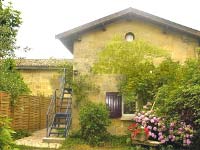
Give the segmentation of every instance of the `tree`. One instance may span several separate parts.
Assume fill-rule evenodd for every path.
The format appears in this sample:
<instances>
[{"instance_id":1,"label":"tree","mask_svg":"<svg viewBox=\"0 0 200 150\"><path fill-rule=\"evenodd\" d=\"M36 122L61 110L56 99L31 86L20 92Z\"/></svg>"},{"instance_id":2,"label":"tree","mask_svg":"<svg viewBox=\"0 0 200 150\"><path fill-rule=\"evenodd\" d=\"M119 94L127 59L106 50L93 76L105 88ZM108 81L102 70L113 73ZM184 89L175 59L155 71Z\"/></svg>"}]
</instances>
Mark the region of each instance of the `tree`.
<instances>
[{"instance_id":1,"label":"tree","mask_svg":"<svg viewBox=\"0 0 200 150\"><path fill-rule=\"evenodd\" d=\"M3 0L0 0L0 59L2 58L9 57L14 55L14 50L17 48L15 44L16 42L16 37L18 30L18 29L22 22L20 16L20 12L16 10L14 10L10 2L8 5L9 6L5 6L2 1Z\"/></svg>"},{"instance_id":2,"label":"tree","mask_svg":"<svg viewBox=\"0 0 200 150\"><path fill-rule=\"evenodd\" d=\"M153 99L154 93L154 84L155 74L153 73L155 68L153 61L157 58L162 58L168 56L165 50L147 42L139 40L136 40L132 42L128 42L123 39L117 37L110 41L106 46L100 53L97 61L93 67L93 71L96 73L120 74L121 76L119 84L119 89L122 94L126 100L137 100L140 108L147 100L149 101Z\"/></svg>"},{"instance_id":3,"label":"tree","mask_svg":"<svg viewBox=\"0 0 200 150\"><path fill-rule=\"evenodd\" d=\"M11 96L11 104L14 104L14 100L16 99L18 95L29 92L28 86L24 83L23 79L20 74L16 71L15 66L15 62L13 59L14 53L15 48L16 50L16 44L15 46L16 41L16 37L18 30L19 27L22 22L20 16L20 12L16 10L14 10L10 2L8 6L4 5L2 1L0 0L0 72L0 90L8 92Z\"/></svg>"}]
</instances>

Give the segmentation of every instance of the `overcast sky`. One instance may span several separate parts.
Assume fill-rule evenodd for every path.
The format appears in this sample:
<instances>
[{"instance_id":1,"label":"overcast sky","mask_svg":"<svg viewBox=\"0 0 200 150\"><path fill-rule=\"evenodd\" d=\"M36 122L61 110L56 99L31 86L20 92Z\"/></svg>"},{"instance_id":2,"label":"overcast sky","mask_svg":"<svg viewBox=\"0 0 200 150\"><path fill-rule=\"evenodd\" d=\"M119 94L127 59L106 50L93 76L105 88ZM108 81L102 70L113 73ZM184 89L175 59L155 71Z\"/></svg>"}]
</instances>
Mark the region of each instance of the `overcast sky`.
<instances>
[{"instance_id":1,"label":"overcast sky","mask_svg":"<svg viewBox=\"0 0 200 150\"><path fill-rule=\"evenodd\" d=\"M138 9L152 14L172 21L195 29L200 30L200 0L133 0L10 0L13 4L14 8L22 12L21 16L23 21L22 27L21 25L17 38L17 44L22 48L27 46L32 49L29 52L25 53L21 50L17 50L16 54L18 57L38 59L55 58L71 58L73 57L70 53L62 44L59 40L55 39L55 35L68 30L89 22L111 14L130 7Z\"/></svg>"}]
</instances>

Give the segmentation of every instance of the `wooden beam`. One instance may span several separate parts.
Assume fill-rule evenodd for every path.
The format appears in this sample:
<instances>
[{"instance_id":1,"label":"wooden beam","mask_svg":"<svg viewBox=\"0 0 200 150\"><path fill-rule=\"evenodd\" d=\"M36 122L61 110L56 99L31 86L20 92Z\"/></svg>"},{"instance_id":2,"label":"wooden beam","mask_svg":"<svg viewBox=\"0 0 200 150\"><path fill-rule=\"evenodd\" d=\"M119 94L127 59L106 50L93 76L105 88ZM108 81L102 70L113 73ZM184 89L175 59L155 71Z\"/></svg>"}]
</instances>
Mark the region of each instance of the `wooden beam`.
<instances>
[{"instance_id":1,"label":"wooden beam","mask_svg":"<svg viewBox=\"0 0 200 150\"><path fill-rule=\"evenodd\" d=\"M74 37L74 40L79 41L83 40L82 39L80 34L76 34Z\"/></svg>"},{"instance_id":2,"label":"wooden beam","mask_svg":"<svg viewBox=\"0 0 200 150\"><path fill-rule=\"evenodd\" d=\"M198 40L198 45L200 48L200 37Z\"/></svg>"},{"instance_id":3,"label":"wooden beam","mask_svg":"<svg viewBox=\"0 0 200 150\"><path fill-rule=\"evenodd\" d=\"M167 34L169 31L169 27L168 26L164 26L163 30L162 31L163 34Z\"/></svg>"},{"instance_id":4,"label":"wooden beam","mask_svg":"<svg viewBox=\"0 0 200 150\"><path fill-rule=\"evenodd\" d=\"M127 14L126 19L127 21L131 21L135 18L137 17L132 14Z\"/></svg>"},{"instance_id":5,"label":"wooden beam","mask_svg":"<svg viewBox=\"0 0 200 150\"><path fill-rule=\"evenodd\" d=\"M106 31L106 27L104 23L103 22L100 26L100 28L103 30L101 31Z\"/></svg>"}]
</instances>

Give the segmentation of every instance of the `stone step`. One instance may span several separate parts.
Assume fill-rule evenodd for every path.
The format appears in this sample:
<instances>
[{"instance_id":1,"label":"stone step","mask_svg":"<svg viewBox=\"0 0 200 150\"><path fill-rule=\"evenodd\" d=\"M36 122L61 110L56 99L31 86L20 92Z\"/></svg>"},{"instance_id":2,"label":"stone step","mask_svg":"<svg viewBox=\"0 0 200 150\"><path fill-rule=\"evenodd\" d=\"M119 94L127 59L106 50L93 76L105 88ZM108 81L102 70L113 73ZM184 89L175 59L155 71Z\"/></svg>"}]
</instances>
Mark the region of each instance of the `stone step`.
<instances>
[{"instance_id":1,"label":"stone step","mask_svg":"<svg viewBox=\"0 0 200 150\"><path fill-rule=\"evenodd\" d=\"M132 144L141 145L151 146L152 147L156 147L162 144L161 142L149 140L144 141L132 140Z\"/></svg>"}]
</instances>

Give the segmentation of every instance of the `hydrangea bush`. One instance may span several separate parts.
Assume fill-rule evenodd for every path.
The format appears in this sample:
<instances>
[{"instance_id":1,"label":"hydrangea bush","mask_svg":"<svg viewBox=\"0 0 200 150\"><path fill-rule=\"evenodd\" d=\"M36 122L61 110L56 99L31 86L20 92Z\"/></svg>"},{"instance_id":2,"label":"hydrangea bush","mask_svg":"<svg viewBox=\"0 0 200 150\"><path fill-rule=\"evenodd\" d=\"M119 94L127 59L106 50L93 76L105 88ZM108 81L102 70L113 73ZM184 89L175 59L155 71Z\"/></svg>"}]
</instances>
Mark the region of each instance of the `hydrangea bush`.
<instances>
[{"instance_id":1,"label":"hydrangea bush","mask_svg":"<svg viewBox=\"0 0 200 150\"><path fill-rule=\"evenodd\" d=\"M153 106L152 105L149 101L143 108L144 108L144 110L140 112L135 113L134 117L133 118L134 123L140 125L149 130L149 139L152 140L159 141L164 144L176 144L184 146L188 146L191 144L191 140L193 136L193 128L191 125L187 124L184 122L173 121L169 121L165 120L166 119L162 117L158 117L151 108Z\"/></svg>"}]
</instances>

